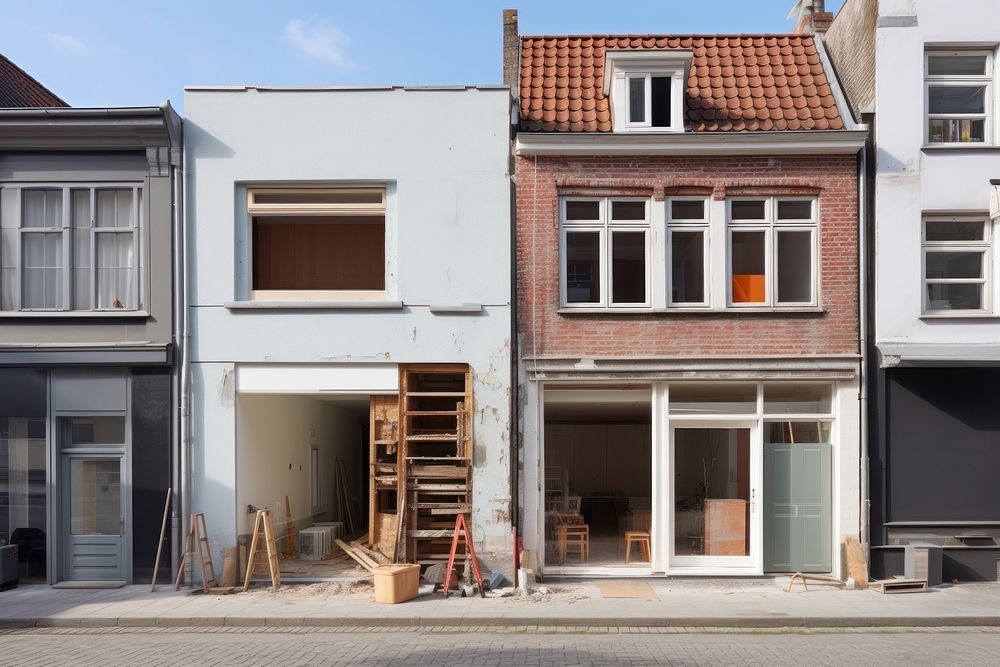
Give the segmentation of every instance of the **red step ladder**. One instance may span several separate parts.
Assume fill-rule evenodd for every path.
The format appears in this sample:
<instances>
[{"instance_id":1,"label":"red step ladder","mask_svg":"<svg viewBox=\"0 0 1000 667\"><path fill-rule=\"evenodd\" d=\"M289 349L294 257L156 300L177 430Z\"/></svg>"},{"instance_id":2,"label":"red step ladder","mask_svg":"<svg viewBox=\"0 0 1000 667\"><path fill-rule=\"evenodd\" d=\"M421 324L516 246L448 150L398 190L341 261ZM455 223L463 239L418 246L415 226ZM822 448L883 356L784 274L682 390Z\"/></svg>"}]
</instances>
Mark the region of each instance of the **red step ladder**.
<instances>
[{"instance_id":1,"label":"red step ladder","mask_svg":"<svg viewBox=\"0 0 1000 667\"><path fill-rule=\"evenodd\" d=\"M443 582L444 597L448 596L457 548L461 539L466 548L466 555L471 562L479 587L481 598L485 598L484 586L473 544L472 538L463 514L459 514L456 519L453 538Z\"/></svg>"}]
</instances>

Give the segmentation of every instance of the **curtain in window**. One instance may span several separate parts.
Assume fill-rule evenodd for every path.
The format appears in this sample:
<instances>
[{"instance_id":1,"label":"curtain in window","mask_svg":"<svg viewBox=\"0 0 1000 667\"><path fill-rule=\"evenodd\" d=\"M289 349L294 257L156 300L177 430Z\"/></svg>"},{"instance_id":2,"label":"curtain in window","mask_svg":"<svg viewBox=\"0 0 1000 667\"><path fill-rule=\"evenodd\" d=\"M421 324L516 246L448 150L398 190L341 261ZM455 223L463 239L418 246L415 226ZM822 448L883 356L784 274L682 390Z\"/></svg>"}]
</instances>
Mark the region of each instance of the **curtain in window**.
<instances>
[{"instance_id":1,"label":"curtain in window","mask_svg":"<svg viewBox=\"0 0 1000 667\"><path fill-rule=\"evenodd\" d=\"M136 309L134 275L133 232L128 232L104 232L97 234L97 309Z\"/></svg>"},{"instance_id":2,"label":"curtain in window","mask_svg":"<svg viewBox=\"0 0 1000 667\"><path fill-rule=\"evenodd\" d=\"M62 232L41 232L25 234L23 238L23 251L22 260L23 266L22 307L32 309L58 309L63 307Z\"/></svg>"}]
</instances>

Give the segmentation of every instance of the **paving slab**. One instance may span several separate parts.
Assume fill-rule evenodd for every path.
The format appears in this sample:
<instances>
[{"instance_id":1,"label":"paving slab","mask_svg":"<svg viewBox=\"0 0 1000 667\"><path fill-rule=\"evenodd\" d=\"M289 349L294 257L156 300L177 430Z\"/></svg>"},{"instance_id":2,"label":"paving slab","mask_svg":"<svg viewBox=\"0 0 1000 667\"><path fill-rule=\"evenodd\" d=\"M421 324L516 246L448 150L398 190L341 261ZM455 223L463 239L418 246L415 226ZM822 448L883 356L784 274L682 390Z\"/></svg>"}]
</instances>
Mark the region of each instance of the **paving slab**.
<instances>
[{"instance_id":1,"label":"paving slab","mask_svg":"<svg viewBox=\"0 0 1000 667\"><path fill-rule=\"evenodd\" d=\"M0 627L183 627L216 626L251 627L269 626L356 627L570 627L593 628L631 626L642 628L713 627L727 628L870 627L1000 626L1000 584L949 585L921 593L886 595L874 591L796 590L786 593L774 582L738 582L711 580L650 580L658 599L604 598L594 582L560 582L549 585L552 594L481 599L429 594L399 605L375 604L370 593L311 594L307 584L289 584L277 593L264 591L218 596L162 588L153 594L147 586L130 586L116 590L59 590L44 586L24 586L0 594Z\"/></svg>"}]
</instances>

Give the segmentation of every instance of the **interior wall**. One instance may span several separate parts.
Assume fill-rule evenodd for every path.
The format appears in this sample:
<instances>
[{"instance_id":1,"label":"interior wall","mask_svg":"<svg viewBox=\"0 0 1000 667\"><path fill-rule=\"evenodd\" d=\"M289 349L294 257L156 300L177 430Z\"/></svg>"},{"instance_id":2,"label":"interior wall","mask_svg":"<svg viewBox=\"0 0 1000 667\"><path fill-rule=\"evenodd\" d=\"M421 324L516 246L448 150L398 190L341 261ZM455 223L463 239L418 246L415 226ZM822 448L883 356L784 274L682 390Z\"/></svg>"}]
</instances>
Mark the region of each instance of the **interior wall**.
<instances>
[{"instance_id":1,"label":"interior wall","mask_svg":"<svg viewBox=\"0 0 1000 667\"><path fill-rule=\"evenodd\" d=\"M584 496L619 494L650 498L652 485L651 424L587 423L546 423L545 428L545 466L565 465L569 476L569 488L572 494Z\"/></svg>"},{"instance_id":2,"label":"interior wall","mask_svg":"<svg viewBox=\"0 0 1000 667\"><path fill-rule=\"evenodd\" d=\"M335 460L343 459L351 493L366 502L367 479L357 479L362 453L365 446L363 429L368 419L368 412L307 396L265 395L240 394L237 400L237 470L236 489L237 533L252 532L254 515L246 513L247 504L273 509L276 524L283 524L285 517L284 499L288 496L294 520L300 528L319 521L334 520L335 507ZM314 445L320 448L321 511L314 516L311 505L310 480L310 452Z\"/></svg>"}]
</instances>

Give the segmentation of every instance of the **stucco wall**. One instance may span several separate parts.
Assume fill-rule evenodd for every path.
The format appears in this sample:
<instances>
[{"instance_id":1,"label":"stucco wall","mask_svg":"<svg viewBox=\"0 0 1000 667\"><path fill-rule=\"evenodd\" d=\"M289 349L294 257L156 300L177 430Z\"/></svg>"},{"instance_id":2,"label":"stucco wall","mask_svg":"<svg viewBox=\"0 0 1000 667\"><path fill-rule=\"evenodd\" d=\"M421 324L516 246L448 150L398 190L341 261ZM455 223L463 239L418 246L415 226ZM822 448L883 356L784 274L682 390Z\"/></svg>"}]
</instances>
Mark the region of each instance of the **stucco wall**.
<instances>
[{"instance_id":1,"label":"stucco wall","mask_svg":"<svg viewBox=\"0 0 1000 667\"><path fill-rule=\"evenodd\" d=\"M254 362L284 364L446 362L469 362L475 375L473 531L481 557L505 565L511 552L509 439L510 425L510 195L508 175L509 99L507 89L245 91L188 90L185 97L188 182L188 226L193 255L190 311L193 330L194 506L217 514L208 527L218 526L219 545L235 541L235 386L229 386L236 364ZM375 311L347 309L251 311L226 308L226 304L246 297L244 188L247 184L305 182L321 183L381 183L387 185L387 298L404 305ZM483 304L480 313L431 313L431 306L453 306L465 303Z\"/></svg>"},{"instance_id":2,"label":"stucco wall","mask_svg":"<svg viewBox=\"0 0 1000 667\"><path fill-rule=\"evenodd\" d=\"M880 27L877 32L878 86L876 105L877 168L876 185L876 337L878 343L954 343L966 346L1000 341L1000 320L966 319L920 320L922 307L921 213L933 211L985 213L989 206L989 178L1000 178L1000 154L995 152L941 151L924 150L924 103L923 56L926 43L998 43L997 23L986 18L999 16L996 0L882 0L879 5L881 19L891 19L907 27Z\"/></svg>"}]
</instances>

